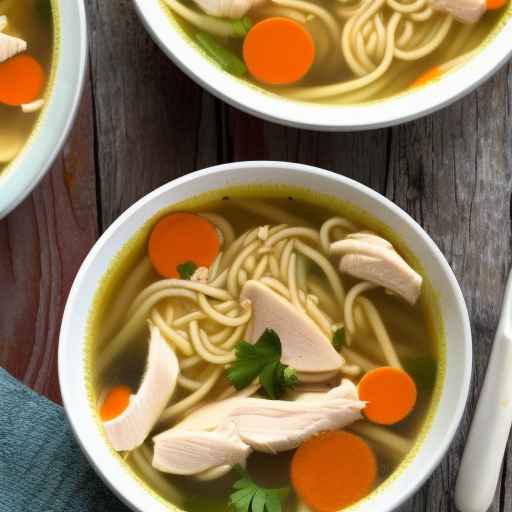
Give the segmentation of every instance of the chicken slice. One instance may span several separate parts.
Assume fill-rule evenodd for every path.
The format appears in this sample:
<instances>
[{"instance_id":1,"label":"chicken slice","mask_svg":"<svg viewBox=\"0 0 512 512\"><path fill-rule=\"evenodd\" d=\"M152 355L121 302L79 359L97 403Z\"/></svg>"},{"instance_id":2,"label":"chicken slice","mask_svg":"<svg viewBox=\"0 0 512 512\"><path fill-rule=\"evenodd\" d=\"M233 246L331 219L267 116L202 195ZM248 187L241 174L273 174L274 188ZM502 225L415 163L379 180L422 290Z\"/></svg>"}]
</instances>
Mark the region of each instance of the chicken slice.
<instances>
[{"instance_id":1,"label":"chicken slice","mask_svg":"<svg viewBox=\"0 0 512 512\"><path fill-rule=\"evenodd\" d=\"M3 62L16 55L27 50L27 43L22 39L0 32L0 63Z\"/></svg>"},{"instance_id":2,"label":"chicken slice","mask_svg":"<svg viewBox=\"0 0 512 512\"><path fill-rule=\"evenodd\" d=\"M365 402L358 400L356 387L350 380L343 380L340 385L314 400L283 401L254 398L247 398L242 405L236 407L229 417L235 424L241 439L255 450L273 454L279 452L296 448L305 440L320 432L340 429L362 418L361 411L365 406Z\"/></svg>"},{"instance_id":3,"label":"chicken slice","mask_svg":"<svg viewBox=\"0 0 512 512\"><path fill-rule=\"evenodd\" d=\"M278 294L259 282L250 279L244 284L241 294L241 298L251 300L253 316L246 335L249 342L254 344L267 328L273 329L280 338L282 350L281 362L292 367L298 372L321 373L339 370L344 361L338 352L333 348L332 344L313 321L305 314L299 311L289 302Z\"/></svg>"},{"instance_id":4,"label":"chicken slice","mask_svg":"<svg viewBox=\"0 0 512 512\"><path fill-rule=\"evenodd\" d=\"M215 470L210 475L224 475L228 467L238 464L244 464L252 450L275 453L296 448L305 440L322 431L340 429L362 418L361 411L366 404L358 399L356 387L351 381L344 379L340 385L325 393L305 393L294 401L272 400L256 398L234 398L211 404L199 409L178 425L154 437L154 456L152 464L158 470L174 474L199 476L210 470Z\"/></svg>"},{"instance_id":5,"label":"chicken slice","mask_svg":"<svg viewBox=\"0 0 512 512\"><path fill-rule=\"evenodd\" d=\"M218 17L231 18L233 19L243 17L251 8L262 4L265 0L195 0L196 4L206 13L212 16Z\"/></svg>"},{"instance_id":6,"label":"chicken slice","mask_svg":"<svg viewBox=\"0 0 512 512\"><path fill-rule=\"evenodd\" d=\"M245 465L245 461L251 452L251 448L241 440L233 422L227 421L214 431L194 430L179 428L173 428L154 437L154 454L152 464L158 470L169 473L181 475L196 475L212 469L227 466L231 467L237 464Z\"/></svg>"},{"instance_id":7,"label":"chicken slice","mask_svg":"<svg viewBox=\"0 0 512 512\"><path fill-rule=\"evenodd\" d=\"M141 384L137 393L131 396L129 405L119 416L103 423L107 437L115 450L131 450L142 444L152 429L171 397L175 389L179 370L178 360L174 352L163 338L158 328L150 323L150 331L149 350L146 369Z\"/></svg>"},{"instance_id":8,"label":"chicken slice","mask_svg":"<svg viewBox=\"0 0 512 512\"><path fill-rule=\"evenodd\" d=\"M214 402L200 407L188 415L179 423L172 428L174 429L201 430L214 430L225 421L236 407L245 401L245 397L236 397Z\"/></svg>"},{"instance_id":9,"label":"chicken slice","mask_svg":"<svg viewBox=\"0 0 512 512\"><path fill-rule=\"evenodd\" d=\"M470 23L475 23L481 18L486 11L486 0L430 0L431 7L435 10L445 12L452 15L461 22Z\"/></svg>"},{"instance_id":10,"label":"chicken slice","mask_svg":"<svg viewBox=\"0 0 512 512\"><path fill-rule=\"evenodd\" d=\"M330 249L331 255L341 255L339 266L340 271L384 287L399 295L411 304L416 303L421 291L422 277L413 269L406 262L386 240L373 234L365 233L356 233L331 244Z\"/></svg>"}]
</instances>

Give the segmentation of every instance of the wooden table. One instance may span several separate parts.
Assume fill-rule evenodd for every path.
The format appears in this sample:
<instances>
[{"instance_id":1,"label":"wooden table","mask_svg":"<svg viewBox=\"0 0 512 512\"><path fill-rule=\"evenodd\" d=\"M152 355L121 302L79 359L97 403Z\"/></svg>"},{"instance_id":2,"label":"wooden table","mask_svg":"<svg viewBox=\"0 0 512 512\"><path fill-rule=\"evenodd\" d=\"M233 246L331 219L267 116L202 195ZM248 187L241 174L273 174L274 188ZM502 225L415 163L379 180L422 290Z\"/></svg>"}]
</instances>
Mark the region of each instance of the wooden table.
<instances>
[{"instance_id":1,"label":"wooden table","mask_svg":"<svg viewBox=\"0 0 512 512\"><path fill-rule=\"evenodd\" d=\"M347 175L379 191L410 213L427 231L446 256L462 286L472 320L475 366L472 391L462 426L441 466L401 511L432 512L455 510L453 499L454 484L469 423L483 379L500 309L504 285L511 259L512 103L512 74L510 64L472 94L439 113L399 127L360 133L330 134L287 128L258 120L224 104L191 81L168 60L144 32L129 0L89 0L90 65L85 92L73 132L55 165L29 198L0 224L0 363L32 388L58 402L60 398L57 377L57 344L63 306L78 267L100 233L135 200L164 183L199 168L229 161L263 159L294 161L315 165ZM509 512L512 508L512 453L508 454L492 511Z\"/></svg>"}]
</instances>

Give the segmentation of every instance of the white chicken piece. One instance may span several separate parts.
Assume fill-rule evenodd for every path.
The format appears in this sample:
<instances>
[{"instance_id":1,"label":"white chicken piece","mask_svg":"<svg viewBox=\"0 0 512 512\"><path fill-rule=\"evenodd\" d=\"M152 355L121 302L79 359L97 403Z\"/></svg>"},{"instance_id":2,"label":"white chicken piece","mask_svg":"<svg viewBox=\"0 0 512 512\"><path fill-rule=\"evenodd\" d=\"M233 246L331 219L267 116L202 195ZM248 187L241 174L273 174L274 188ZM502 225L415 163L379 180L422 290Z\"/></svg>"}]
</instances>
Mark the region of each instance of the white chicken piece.
<instances>
[{"instance_id":1,"label":"white chicken piece","mask_svg":"<svg viewBox=\"0 0 512 512\"><path fill-rule=\"evenodd\" d=\"M212 16L235 19L243 17L250 9L263 3L265 0L195 0L196 4L206 13Z\"/></svg>"},{"instance_id":2,"label":"white chicken piece","mask_svg":"<svg viewBox=\"0 0 512 512\"><path fill-rule=\"evenodd\" d=\"M180 422L173 427L173 430L177 429L198 430L214 430L225 421L236 407L245 401L245 397L235 397L211 403L198 408L188 415Z\"/></svg>"},{"instance_id":3,"label":"white chicken piece","mask_svg":"<svg viewBox=\"0 0 512 512\"><path fill-rule=\"evenodd\" d=\"M27 50L27 44L25 40L6 34L0 31L0 63L5 61L13 57L18 54Z\"/></svg>"},{"instance_id":4,"label":"white chicken piece","mask_svg":"<svg viewBox=\"0 0 512 512\"><path fill-rule=\"evenodd\" d=\"M430 0L431 7L435 10L445 12L452 15L461 22L470 23L475 23L481 18L486 11L486 4L485 0Z\"/></svg>"},{"instance_id":5,"label":"white chicken piece","mask_svg":"<svg viewBox=\"0 0 512 512\"><path fill-rule=\"evenodd\" d=\"M176 355L163 338L158 328L150 322L150 331L149 350L146 369L140 386L136 394L131 396L128 407L117 417L103 423L107 437L115 450L131 450L142 444L152 429L171 397L175 389L179 372L179 365Z\"/></svg>"},{"instance_id":6,"label":"white chicken piece","mask_svg":"<svg viewBox=\"0 0 512 512\"><path fill-rule=\"evenodd\" d=\"M392 245L384 239L374 234L361 232L349 235L345 238L331 244L330 249L331 255L341 255L339 266L340 271L351 275L357 278L369 281L385 288L397 294L411 304L415 304L420 295L422 283L422 277L413 269L408 264L396 251Z\"/></svg>"},{"instance_id":7,"label":"white chicken piece","mask_svg":"<svg viewBox=\"0 0 512 512\"><path fill-rule=\"evenodd\" d=\"M298 372L313 373L329 372L339 370L344 361L342 357L333 347L330 341L309 317L296 309L292 304L275 292L259 282L250 279L244 284L240 297L251 301L253 314L246 336L249 342L255 344L265 329L272 329L277 333L280 339L282 350L281 362L293 368Z\"/></svg>"},{"instance_id":8,"label":"white chicken piece","mask_svg":"<svg viewBox=\"0 0 512 512\"><path fill-rule=\"evenodd\" d=\"M154 452L152 464L158 470L169 473L181 475L196 475L212 469L226 466L231 467L237 464L245 465L245 461L251 452L251 448L241 440L233 422L227 421L214 431L200 430L192 430L181 428L173 428L154 437Z\"/></svg>"},{"instance_id":9,"label":"white chicken piece","mask_svg":"<svg viewBox=\"0 0 512 512\"><path fill-rule=\"evenodd\" d=\"M365 407L365 402L358 400L357 389L351 381L344 379L339 386L325 393L308 393L294 401L272 400L257 398L236 398L210 404L196 411L178 425L154 437L154 451L153 466L162 471L175 474L188 475L198 475L210 470L218 471L219 476L224 474L226 469L236 464L245 464L246 459L253 449L269 453L276 453L297 447L305 440L322 431L335 430L342 428L362 418L361 411Z\"/></svg>"},{"instance_id":10,"label":"white chicken piece","mask_svg":"<svg viewBox=\"0 0 512 512\"><path fill-rule=\"evenodd\" d=\"M3 15L1 16L0 17L0 32L4 31L8 24L8 21L7 16Z\"/></svg>"},{"instance_id":11,"label":"white chicken piece","mask_svg":"<svg viewBox=\"0 0 512 512\"><path fill-rule=\"evenodd\" d=\"M365 406L365 402L358 400L356 386L350 381L345 378L339 386L320 396L314 398L294 401L270 400L255 398L246 398L241 406L236 407L229 417L235 424L241 439L255 450L272 454L296 448L305 440L322 431L331 431L341 429L362 418L361 411Z\"/></svg>"}]
</instances>

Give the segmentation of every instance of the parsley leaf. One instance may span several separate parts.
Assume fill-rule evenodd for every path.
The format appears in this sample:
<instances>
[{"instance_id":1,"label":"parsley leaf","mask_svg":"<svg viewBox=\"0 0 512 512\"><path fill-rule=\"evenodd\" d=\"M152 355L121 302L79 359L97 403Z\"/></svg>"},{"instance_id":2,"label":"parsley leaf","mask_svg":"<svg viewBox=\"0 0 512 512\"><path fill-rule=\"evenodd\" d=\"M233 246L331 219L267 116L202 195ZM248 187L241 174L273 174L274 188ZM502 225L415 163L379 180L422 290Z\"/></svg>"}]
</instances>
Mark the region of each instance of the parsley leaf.
<instances>
[{"instance_id":1,"label":"parsley leaf","mask_svg":"<svg viewBox=\"0 0 512 512\"><path fill-rule=\"evenodd\" d=\"M286 390L286 389L295 387L298 380L295 370L277 361L266 365L260 373L260 381L263 388L271 399L275 399L282 395Z\"/></svg>"},{"instance_id":2,"label":"parsley leaf","mask_svg":"<svg viewBox=\"0 0 512 512\"><path fill-rule=\"evenodd\" d=\"M187 261L177 266L177 270L179 274L181 279L188 280L190 279L198 267L197 266L193 261Z\"/></svg>"},{"instance_id":3,"label":"parsley leaf","mask_svg":"<svg viewBox=\"0 0 512 512\"><path fill-rule=\"evenodd\" d=\"M341 327L334 332L332 343L335 350L339 352L342 347L346 346L346 336L345 331L343 327Z\"/></svg>"},{"instance_id":4,"label":"parsley leaf","mask_svg":"<svg viewBox=\"0 0 512 512\"><path fill-rule=\"evenodd\" d=\"M235 468L242 478L236 482L233 487L236 490L231 494L229 502L230 506L237 512L282 512L282 501L285 500L289 492L289 488L269 489L261 487L253 481L245 470L238 464Z\"/></svg>"},{"instance_id":5,"label":"parsley leaf","mask_svg":"<svg viewBox=\"0 0 512 512\"><path fill-rule=\"evenodd\" d=\"M279 337L272 329L266 329L254 346L244 341L239 342L235 349L236 355L236 360L227 372L227 376L232 385L238 390L243 389L259 376L261 385L271 399L279 398L288 388L293 388L298 380L294 369L280 363L281 351L281 345Z\"/></svg>"}]
</instances>

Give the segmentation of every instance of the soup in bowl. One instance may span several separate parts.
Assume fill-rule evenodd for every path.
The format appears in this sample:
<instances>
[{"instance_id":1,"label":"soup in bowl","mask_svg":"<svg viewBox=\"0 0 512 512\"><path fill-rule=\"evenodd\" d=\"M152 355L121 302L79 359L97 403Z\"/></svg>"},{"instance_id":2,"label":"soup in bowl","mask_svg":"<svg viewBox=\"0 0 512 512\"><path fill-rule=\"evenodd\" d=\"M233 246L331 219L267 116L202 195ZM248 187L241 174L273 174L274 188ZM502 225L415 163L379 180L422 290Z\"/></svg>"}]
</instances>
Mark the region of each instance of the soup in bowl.
<instances>
[{"instance_id":1,"label":"soup in bowl","mask_svg":"<svg viewBox=\"0 0 512 512\"><path fill-rule=\"evenodd\" d=\"M64 404L74 432L93 465L114 490L136 510L247 511L334 512L338 510L385 511L393 509L419 487L440 460L455 433L467 397L471 368L471 339L467 311L454 275L434 243L409 216L380 195L349 179L316 168L275 162L234 163L193 173L161 187L132 206L101 237L79 270L65 309L59 347L59 375Z\"/></svg>"},{"instance_id":2,"label":"soup in bowl","mask_svg":"<svg viewBox=\"0 0 512 512\"><path fill-rule=\"evenodd\" d=\"M81 2L58 2L54 0L0 0L0 217L6 214L22 200L37 183L52 162L70 127L80 96L85 68L86 42L85 11Z\"/></svg>"},{"instance_id":3,"label":"soup in bowl","mask_svg":"<svg viewBox=\"0 0 512 512\"><path fill-rule=\"evenodd\" d=\"M510 54L510 7L507 1L459 0L333 0L312 2L307 0L195 0L189 3L178 0L134 0L137 9L153 37L173 60L202 85L232 104L265 118L299 126L327 129L347 129L368 128L398 123L427 113L457 98L474 87L505 61Z\"/></svg>"}]
</instances>

